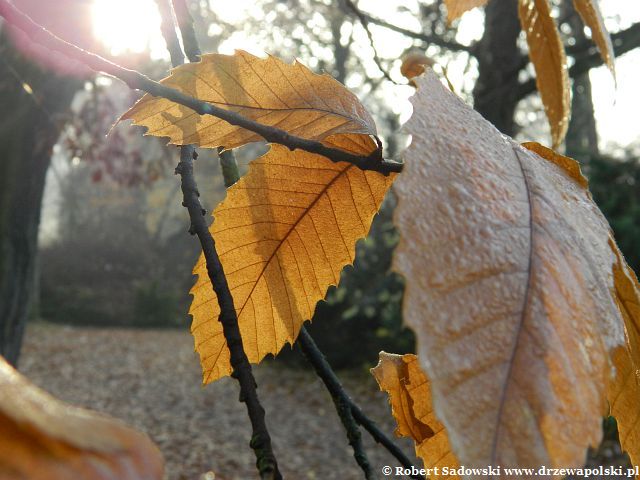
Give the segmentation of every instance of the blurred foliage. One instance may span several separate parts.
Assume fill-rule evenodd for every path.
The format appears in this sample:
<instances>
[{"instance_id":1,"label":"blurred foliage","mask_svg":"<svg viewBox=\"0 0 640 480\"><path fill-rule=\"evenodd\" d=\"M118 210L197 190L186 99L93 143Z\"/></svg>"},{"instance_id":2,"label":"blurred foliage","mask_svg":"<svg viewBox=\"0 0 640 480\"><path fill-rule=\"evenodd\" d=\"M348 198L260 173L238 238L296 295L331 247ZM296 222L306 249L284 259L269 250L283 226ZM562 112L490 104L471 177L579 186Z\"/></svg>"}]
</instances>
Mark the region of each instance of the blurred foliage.
<instances>
[{"instance_id":1,"label":"blurred foliage","mask_svg":"<svg viewBox=\"0 0 640 480\"><path fill-rule=\"evenodd\" d=\"M68 173L61 177L57 235L40 248L41 291L40 312L44 319L58 322L107 326L178 326L187 329L189 325L188 308L190 301L189 290L193 282L191 269L199 253L198 242L187 233L188 223L186 213L181 205L179 183L168 168L156 182L134 186L122 186L119 181L107 178L95 183L93 163L71 163ZM212 202L219 201L224 193L215 155L203 153L198 160L203 194Z\"/></svg>"},{"instance_id":2,"label":"blurred foliage","mask_svg":"<svg viewBox=\"0 0 640 480\"><path fill-rule=\"evenodd\" d=\"M161 325L166 326L181 323L176 321L181 318L180 305L180 297L179 292L164 288L157 279L144 282L136 287L133 312L137 324L142 326L147 325Z\"/></svg>"},{"instance_id":3,"label":"blurred foliage","mask_svg":"<svg viewBox=\"0 0 640 480\"><path fill-rule=\"evenodd\" d=\"M628 263L636 272L640 272L640 188L640 166L639 159L628 151L624 160L603 155L591 155L584 168L586 174L590 181L590 189L594 199L608 220L615 234L616 240Z\"/></svg>"}]
</instances>

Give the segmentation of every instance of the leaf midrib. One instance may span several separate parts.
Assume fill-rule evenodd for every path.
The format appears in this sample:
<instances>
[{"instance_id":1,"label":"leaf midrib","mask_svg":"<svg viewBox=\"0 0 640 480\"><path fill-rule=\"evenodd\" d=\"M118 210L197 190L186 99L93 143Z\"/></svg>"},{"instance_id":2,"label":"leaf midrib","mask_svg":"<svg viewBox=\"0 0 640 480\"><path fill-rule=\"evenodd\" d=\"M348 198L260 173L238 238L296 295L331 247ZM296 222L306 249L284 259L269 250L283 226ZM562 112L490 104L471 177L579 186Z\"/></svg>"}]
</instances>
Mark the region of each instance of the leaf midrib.
<instances>
[{"instance_id":1,"label":"leaf midrib","mask_svg":"<svg viewBox=\"0 0 640 480\"><path fill-rule=\"evenodd\" d=\"M511 382L515 361L519 348L525 323L529 317L531 296L533 280L534 249L534 208L532 195L528 177L521 158L518 152L518 146L512 146L512 150L514 154L522 174L525 189L527 193L527 201L529 208L529 241L528 274L525 289L525 298L524 298L516 335L516 339L508 362L508 368L500 398L496 419L496 429L493 437L493 441L491 453L491 464L496 466L497 448L499 439L503 430L502 421L507 395Z\"/></svg>"}]
</instances>

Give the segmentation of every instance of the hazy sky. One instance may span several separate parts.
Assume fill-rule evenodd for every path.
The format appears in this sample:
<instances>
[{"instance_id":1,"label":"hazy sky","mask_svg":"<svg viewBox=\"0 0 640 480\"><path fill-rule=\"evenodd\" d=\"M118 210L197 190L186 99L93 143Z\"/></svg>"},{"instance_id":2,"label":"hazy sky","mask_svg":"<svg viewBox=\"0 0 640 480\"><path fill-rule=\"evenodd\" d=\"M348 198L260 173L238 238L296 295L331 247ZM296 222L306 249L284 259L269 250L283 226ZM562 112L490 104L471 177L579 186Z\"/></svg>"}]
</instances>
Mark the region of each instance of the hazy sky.
<instances>
[{"instance_id":1,"label":"hazy sky","mask_svg":"<svg viewBox=\"0 0 640 480\"><path fill-rule=\"evenodd\" d=\"M617 60L617 90L609 71L603 67L591 70L593 93L601 145L613 144L626 146L639 140L637 114L640 104L637 86L640 79L640 52L634 51ZM166 57L165 47L158 28L159 20L154 0L95 0L94 29L115 54L128 50L141 51L149 47L154 57ZM613 32L640 21L640 3L636 0L601 0L600 4L609 29ZM411 42L404 37L381 27L371 26L381 58L398 58ZM374 15L410 29L419 30L420 25L411 12L389 15L389 3L376 0L360 0L360 8ZM245 18L255 16L254 0L235 0L231 2L215 2L214 6L223 20L232 23L240 22ZM458 41L468 44L482 35L483 14L480 8L465 14L459 27ZM382 90L390 105L402 114L403 122L410 114L410 106L406 101L413 92L411 88L385 84ZM220 46L221 53L231 53L236 49L244 49L256 54L262 54L261 44L241 31L237 31ZM379 77L380 73L371 59L371 52L364 32L358 25L353 33L367 74L372 77ZM450 80L459 90L468 89L473 80L470 75L463 75L467 62L464 56L447 64ZM395 4L413 8L416 2L412 0L396 0ZM391 71L401 81L397 67Z\"/></svg>"}]
</instances>

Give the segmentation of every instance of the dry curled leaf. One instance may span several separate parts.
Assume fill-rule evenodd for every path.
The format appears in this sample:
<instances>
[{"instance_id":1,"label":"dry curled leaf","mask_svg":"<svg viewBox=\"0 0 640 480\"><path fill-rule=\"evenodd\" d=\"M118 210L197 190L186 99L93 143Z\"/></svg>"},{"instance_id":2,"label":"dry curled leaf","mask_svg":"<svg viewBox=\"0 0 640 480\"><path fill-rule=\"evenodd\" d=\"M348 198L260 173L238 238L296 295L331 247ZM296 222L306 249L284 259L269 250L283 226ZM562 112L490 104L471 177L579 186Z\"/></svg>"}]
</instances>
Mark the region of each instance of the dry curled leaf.
<instances>
[{"instance_id":1,"label":"dry curled leaf","mask_svg":"<svg viewBox=\"0 0 640 480\"><path fill-rule=\"evenodd\" d=\"M393 415L398 425L396 435L412 438L416 445L416 455L422 458L427 469L438 467L442 473L442 467L455 468L459 466L456 459L451 450L445 428L437 419L433 410L428 379L418 364L417 358L414 354L398 355L381 352L379 358L379 364L371 372L379 385L380 389L388 393ZM432 474L428 477L438 478L438 475ZM455 475L445 477L455 479Z\"/></svg>"},{"instance_id":2,"label":"dry curled leaf","mask_svg":"<svg viewBox=\"0 0 640 480\"><path fill-rule=\"evenodd\" d=\"M421 75L425 71L426 67L434 67L435 61L421 52L410 52L402 58L402 63L400 69L402 75L406 78L410 80L414 77Z\"/></svg>"},{"instance_id":3,"label":"dry curled leaf","mask_svg":"<svg viewBox=\"0 0 640 480\"><path fill-rule=\"evenodd\" d=\"M536 71L536 84L542 100L549 123L554 147L560 145L566 134L568 127L570 112L570 87L566 63L566 57L563 44L551 14L549 0L519 0L519 16L523 31L525 32L529 49L529 56Z\"/></svg>"},{"instance_id":4,"label":"dry curled leaf","mask_svg":"<svg viewBox=\"0 0 640 480\"><path fill-rule=\"evenodd\" d=\"M447 17L449 23L461 16L467 11L477 7L485 5L487 2L487 0L445 0L445 4L447 8Z\"/></svg>"},{"instance_id":5,"label":"dry curled leaf","mask_svg":"<svg viewBox=\"0 0 640 480\"><path fill-rule=\"evenodd\" d=\"M227 198L213 211L214 222L211 228L234 300L245 351L250 361L257 364L266 354L275 354L287 343L294 343L303 322L311 318L317 302L325 296L328 287L338 283L342 267L353 262L356 241L367 234L373 217L393 179L372 171L363 171L348 163L334 163L324 157L297 150L293 152L282 146L273 145L267 154L251 163L248 174L228 190ZM206 270L205 259L201 256L194 269L198 279L191 291L194 298L189 312L193 315L192 331L203 370L203 380L205 384L231 373L229 353L218 317L220 310ZM325 140L326 144L359 154L369 154L377 147L370 137L361 135L340 135Z\"/></svg>"},{"instance_id":6,"label":"dry curled leaf","mask_svg":"<svg viewBox=\"0 0 640 480\"><path fill-rule=\"evenodd\" d=\"M319 140L327 136L342 133L375 134L376 128L372 118L355 96L340 83L328 75L317 75L298 62L288 64L273 56L263 59L238 50L233 56L217 54L202 55L200 62L186 64L173 69L161 83L201 100L240 114L262 124L279 128L297 136ZM190 109L165 99L145 94L120 120L132 119L134 124L148 127L146 135L168 137L173 144L193 144L210 148L222 146L229 149L262 139L259 135L212 116L200 116Z\"/></svg>"},{"instance_id":7,"label":"dry curled leaf","mask_svg":"<svg viewBox=\"0 0 640 480\"><path fill-rule=\"evenodd\" d=\"M592 38L596 44L605 63L615 78L615 66L614 62L615 56L611 40L608 32L606 28L598 5L597 0L574 0L574 5L576 10L579 14L584 22L590 29Z\"/></svg>"},{"instance_id":8,"label":"dry curled leaf","mask_svg":"<svg viewBox=\"0 0 640 480\"><path fill-rule=\"evenodd\" d=\"M5 480L70 480L145 480L162 479L163 462L159 451L147 436L132 429L120 422L87 410L73 407L63 403L36 387L0 358L0 479Z\"/></svg>"},{"instance_id":9,"label":"dry curled leaf","mask_svg":"<svg viewBox=\"0 0 640 480\"><path fill-rule=\"evenodd\" d=\"M575 172L566 162L546 160L512 142L445 88L430 72L418 79L419 87L412 100L414 113L406 129L413 141L405 156L405 171L396 184L401 197L395 216L402 239L395 256L395 266L406 276L405 319L417 335L417 351L421 366L430 380L434 409L447 430L452 449L462 466L482 468L487 465L522 467L556 466L565 467L582 465L588 445L597 445L601 436L600 416L606 411L607 389L612 371L609 353L624 343L624 326L613 296L615 256L608 243L610 229Z\"/></svg>"}]
</instances>

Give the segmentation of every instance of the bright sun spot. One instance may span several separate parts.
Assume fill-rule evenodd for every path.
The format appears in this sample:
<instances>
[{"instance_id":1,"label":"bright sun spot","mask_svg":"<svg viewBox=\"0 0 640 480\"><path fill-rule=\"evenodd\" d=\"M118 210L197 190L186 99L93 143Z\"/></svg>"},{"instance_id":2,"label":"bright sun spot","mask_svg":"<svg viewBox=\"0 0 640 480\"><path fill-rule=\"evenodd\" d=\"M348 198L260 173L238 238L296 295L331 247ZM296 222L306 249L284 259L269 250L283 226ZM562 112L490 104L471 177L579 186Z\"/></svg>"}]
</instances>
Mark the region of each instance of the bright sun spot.
<instances>
[{"instance_id":1,"label":"bright sun spot","mask_svg":"<svg viewBox=\"0 0 640 480\"><path fill-rule=\"evenodd\" d=\"M160 31L160 17L154 0L93 0L92 17L93 29L96 36L110 51L114 55L120 55L127 52L139 53L149 49L152 58L165 57L164 44Z\"/></svg>"}]
</instances>

